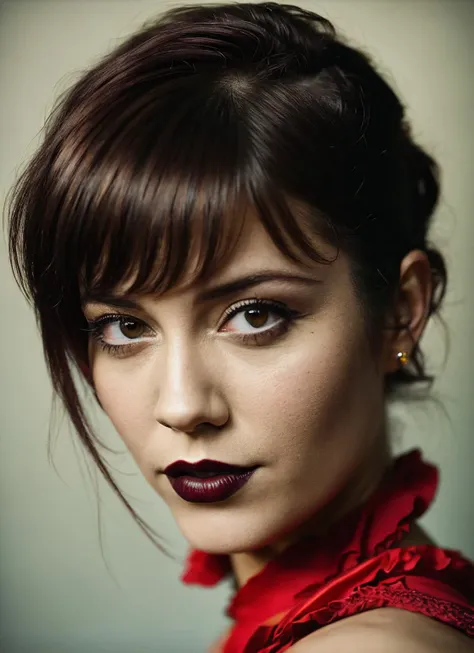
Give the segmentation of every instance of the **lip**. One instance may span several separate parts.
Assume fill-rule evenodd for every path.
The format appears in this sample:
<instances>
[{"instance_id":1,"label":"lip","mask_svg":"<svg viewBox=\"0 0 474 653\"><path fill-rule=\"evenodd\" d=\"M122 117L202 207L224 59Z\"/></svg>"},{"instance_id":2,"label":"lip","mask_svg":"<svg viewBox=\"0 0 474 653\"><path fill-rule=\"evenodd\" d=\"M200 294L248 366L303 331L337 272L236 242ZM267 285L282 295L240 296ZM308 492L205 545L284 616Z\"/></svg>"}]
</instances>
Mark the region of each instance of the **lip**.
<instances>
[{"instance_id":1,"label":"lip","mask_svg":"<svg viewBox=\"0 0 474 653\"><path fill-rule=\"evenodd\" d=\"M191 463L184 461L178 461L165 468L164 472L175 492L184 500L191 503L212 503L224 501L232 496L246 484L255 471L257 467L244 467L211 460L202 460L196 463ZM199 476L203 473L207 476Z\"/></svg>"}]
</instances>

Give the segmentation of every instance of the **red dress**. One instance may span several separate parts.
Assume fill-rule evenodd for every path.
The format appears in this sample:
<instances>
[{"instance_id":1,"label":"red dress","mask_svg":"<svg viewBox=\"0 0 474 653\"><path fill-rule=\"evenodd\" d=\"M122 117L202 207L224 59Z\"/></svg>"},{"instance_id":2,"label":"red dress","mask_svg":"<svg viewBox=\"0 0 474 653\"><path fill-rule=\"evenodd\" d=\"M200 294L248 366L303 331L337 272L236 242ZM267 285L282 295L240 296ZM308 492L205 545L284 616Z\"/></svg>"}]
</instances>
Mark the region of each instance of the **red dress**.
<instances>
[{"instance_id":1,"label":"red dress","mask_svg":"<svg viewBox=\"0 0 474 653\"><path fill-rule=\"evenodd\" d=\"M372 609L386 607L399 608L429 616L474 638L474 565L456 551L425 545L398 547L399 542L409 531L411 523L425 512L434 498L438 479L437 469L423 461L417 449L398 458L378 489L365 505L322 538L302 540L285 550L236 592L226 612L235 622L221 649L222 653L281 653L310 633L332 622ZM230 573L229 557L192 551L181 580L186 583L213 586Z\"/></svg>"}]
</instances>

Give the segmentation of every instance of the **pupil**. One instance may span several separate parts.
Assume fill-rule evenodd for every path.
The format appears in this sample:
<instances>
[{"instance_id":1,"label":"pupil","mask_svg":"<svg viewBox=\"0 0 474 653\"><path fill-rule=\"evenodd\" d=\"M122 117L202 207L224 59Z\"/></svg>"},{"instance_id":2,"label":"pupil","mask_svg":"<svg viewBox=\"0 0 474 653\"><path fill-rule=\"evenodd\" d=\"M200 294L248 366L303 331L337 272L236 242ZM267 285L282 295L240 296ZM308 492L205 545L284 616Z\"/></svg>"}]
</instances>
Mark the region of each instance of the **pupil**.
<instances>
[{"instance_id":1,"label":"pupil","mask_svg":"<svg viewBox=\"0 0 474 653\"><path fill-rule=\"evenodd\" d=\"M256 328L260 328L264 326L268 319L268 311L260 309L251 309L246 312L246 319L248 323L252 326Z\"/></svg>"},{"instance_id":2,"label":"pupil","mask_svg":"<svg viewBox=\"0 0 474 653\"><path fill-rule=\"evenodd\" d=\"M138 324L137 322L129 321L125 321L120 325L120 329L123 335L124 335L128 338L134 338L138 337L142 335L143 329L143 325Z\"/></svg>"}]
</instances>

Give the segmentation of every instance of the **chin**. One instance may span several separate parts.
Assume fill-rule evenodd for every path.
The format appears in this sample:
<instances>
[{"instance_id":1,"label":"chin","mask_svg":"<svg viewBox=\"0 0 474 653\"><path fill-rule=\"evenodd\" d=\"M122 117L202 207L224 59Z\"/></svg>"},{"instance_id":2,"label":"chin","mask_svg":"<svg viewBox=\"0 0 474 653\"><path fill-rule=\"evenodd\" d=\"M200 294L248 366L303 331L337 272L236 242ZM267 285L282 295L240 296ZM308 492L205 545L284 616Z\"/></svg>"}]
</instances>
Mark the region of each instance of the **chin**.
<instances>
[{"instance_id":1,"label":"chin","mask_svg":"<svg viewBox=\"0 0 474 653\"><path fill-rule=\"evenodd\" d=\"M191 548L199 550L210 554L221 555L229 555L257 550L264 546L264 540L257 538L247 538L243 537L239 538L224 535L220 536L209 534L200 534L196 536L187 535L183 533Z\"/></svg>"},{"instance_id":2,"label":"chin","mask_svg":"<svg viewBox=\"0 0 474 653\"><path fill-rule=\"evenodd\" d=\"M256 514L256 510L250 515L238 514L230 508L221 508L200 506L193 509L193 513L175 515L179 529L192 548L212 554L227 555L261 549L263 547L278 539L284 530L284 524L266 523L263 514Z\"/></svg>"}]
</instances>

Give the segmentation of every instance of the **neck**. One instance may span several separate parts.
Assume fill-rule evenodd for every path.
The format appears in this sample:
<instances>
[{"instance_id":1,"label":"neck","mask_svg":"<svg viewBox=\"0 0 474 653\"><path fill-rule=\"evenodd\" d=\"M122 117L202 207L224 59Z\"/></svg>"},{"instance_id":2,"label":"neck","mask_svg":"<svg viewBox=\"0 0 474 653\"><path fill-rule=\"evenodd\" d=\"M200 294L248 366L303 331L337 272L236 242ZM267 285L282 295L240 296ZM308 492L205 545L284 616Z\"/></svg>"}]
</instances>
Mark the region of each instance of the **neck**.
<instances>
[{"instance_id":1,"label":"neck","mask_svg":"<svg viewBox=\"0 0 474 653\"><path fill-rule=\"evenodd\" d=\"M379 485L391 459L387 438L378 439L378 446L374 446L373 450L356 469L347 483L333 498L306 521L275 541L259 549L246 552L235 553L230 556L234 576L238 587L242 586L252 577L257 574L274 558L287 548L304 537L309 536L316 538L323 537L328 530L359 506L364 504L373 493Z\"/></svg>"}]
</instances>

